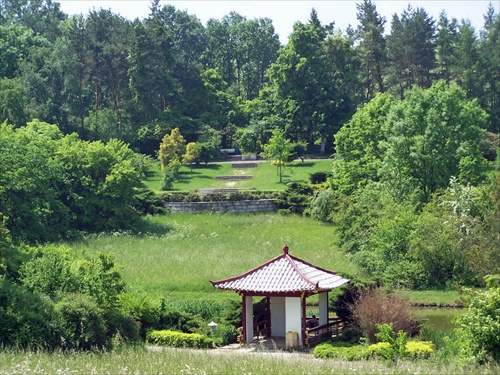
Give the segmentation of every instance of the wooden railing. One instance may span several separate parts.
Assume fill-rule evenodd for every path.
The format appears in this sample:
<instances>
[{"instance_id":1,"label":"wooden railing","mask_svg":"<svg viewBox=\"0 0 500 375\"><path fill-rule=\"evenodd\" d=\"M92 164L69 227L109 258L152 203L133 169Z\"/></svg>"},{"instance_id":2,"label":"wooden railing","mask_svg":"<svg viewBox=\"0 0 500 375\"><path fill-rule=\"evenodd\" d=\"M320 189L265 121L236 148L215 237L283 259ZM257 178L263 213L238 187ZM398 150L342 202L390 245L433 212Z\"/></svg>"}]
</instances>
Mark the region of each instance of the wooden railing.
<instances>
[{"instance_id":1,"label":"wooden railing","mask_svg":"<svg viewBox=\"0 0 500 375\"><path fill-rule=\"evenodd\" d=\"M344 330L345 324L344 320L340 318L329 318L329 322L327 324L312 328L306 328L304 346L310 347L320 342L339 335ZM253 337L257 337L267 336L267 321L261 321L253 324ZM243 327L238 327L237 329L239 333L237 340L240 345L243 344Z\"/></svg>"},{"instance_id":2,"label":"wooden railing","mask_svg":"<svg viewBox=\"0 0 500 375\"><path fill-rule=\"evenodd\" d=\"M329 318L329 322L327 324L312 328L306 328L305 335L305 346L310 347L322 341L327 340L335 336L338 336L343 330L345 326L345 322L340 318Z\"/></svg>"},{"instance_id":3,"label":"wooden railing","mask_svg":"<svg viewBox=\"0 0 500 375\"><path fill-rule=\"evenodd\" d=\"M258 337L256 338L268 336L267 335L268 328L267 325L267 321L261 321L253 324L253 337ZM239 344L243 344L243 327L238 327L237 329L239 333L237 340Z\"/></svg>"}]
</instances>

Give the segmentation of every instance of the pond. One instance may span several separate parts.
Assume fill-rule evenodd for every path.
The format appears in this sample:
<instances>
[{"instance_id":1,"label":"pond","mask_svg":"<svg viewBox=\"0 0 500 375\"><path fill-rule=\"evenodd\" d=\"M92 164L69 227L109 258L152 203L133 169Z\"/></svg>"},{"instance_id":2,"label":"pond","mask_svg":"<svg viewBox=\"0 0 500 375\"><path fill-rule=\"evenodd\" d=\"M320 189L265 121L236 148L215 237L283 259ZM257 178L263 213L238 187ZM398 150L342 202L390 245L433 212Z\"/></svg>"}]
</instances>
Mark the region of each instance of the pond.
<instances>
[{"instance_id":1,"label":"pond","mask_svg":"<svg viewBox=\"0 0 500 375\"><path fill-rule=\"evenodd\" d=\"M424 325L426 325L431 328L440 330L445 331L452 331L455 327L453 320L462 314L466 311L466 309L460 308L416 308L413 310L418 316L422 317Z\"/></svg>"}]
</instances>

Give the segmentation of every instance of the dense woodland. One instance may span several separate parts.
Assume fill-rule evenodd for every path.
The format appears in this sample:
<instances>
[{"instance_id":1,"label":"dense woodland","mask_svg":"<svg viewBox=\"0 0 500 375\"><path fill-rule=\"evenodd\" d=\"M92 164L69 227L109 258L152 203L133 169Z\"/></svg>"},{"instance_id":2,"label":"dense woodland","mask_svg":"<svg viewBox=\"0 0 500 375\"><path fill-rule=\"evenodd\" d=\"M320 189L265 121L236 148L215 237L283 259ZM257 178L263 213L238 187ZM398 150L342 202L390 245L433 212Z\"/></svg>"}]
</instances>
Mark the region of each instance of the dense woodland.
<instances>
[{"instance_id":1,"label":"dense woodland","mask_svg":"<svg viewBox=\"0 0 500 375\"><path fill-rule=\"evenodd\" d=\"M77 132L82 139L91 140L116 138L129 143L134 150L153 155L164 134L177 127L188 142L208 142L222 148L233 148L244 135L250 133L256 143L253 151L259 151L274 127L282 128L292 141L305 141L310 145L321 144L325 153L334 151L333 135L351 118L359 105L370 101L377 92L387 92L400 99L414 85L428 89L435 81L455 82L466 92L467 98L475 98L488 115L487 131L499 133L499 70L498 16L492 7L485 9L484 26L479 31L467 20L449 19L444 12L435 20L421 8L408 7L388 20L381 18L371 0L358 3L358 27L345 30L336 29L334 24L322 25L313 9L308 23L296 23L286 45L281 46L270 19L250 19L233 12L219 20L212 19L204 26L197 17L168 5L161 7L158 1L152 1L148 19L130 21L103 8L85 15L68 17L60 10L57 1L2 0L0 4L0 55L0 120L18 127L35 118L58 126L64 134Z\"/></svg>"},{"instance_id":2,"label":"dense woodland","mask_svg":"<svg viewBox=\"0 0 500 375\"><path fill-rule=\"evenodd\" d=\"M333 167L324 183L289 187L280 200L291 202L285 210L305 214L332 224L339 235L338 247L376 281L390 287L420 289L486 285L483 276L500 273L500 160L498 156L500 124L500 15L490 6L485 10L483 27L477 31L468 20L449 19L444 11L436 21L421 8L408 7L388 20L381 18L371 0L358 2L358 27L344 30L320 23L314 8L307 23L296 22L287 44L281 46L270 19L248 19L234 12L203 25L197 17L153 0L149 17L131 21L104 9L68 18L52 0L0 0L0 299L0 327L11 327L1 343L11 345L77 348L104 347L117 332L127 338L139 335L130 310L122 310L125 287L111 257L105 256L83 260L74 259L68 249L56 247L39 248L32 245L76 238L84 233L139 228L141 215L161 212L161 201L142 184L157 155L163 163L168 148L161 148L174 136L187 144L189 164L198 156L195 145L205 152L206 162L222 148L239 147L244 153L262 153L283 168L299 147L304 154L332 155ZM57 335L46 338L46 332L70 330L75 310L97 324L89 336L101 335L97 341L58 342ZM50 327L32 315L52 317ZM17 330L28 323L38 334Z\"/></svg>"}]
</instances>

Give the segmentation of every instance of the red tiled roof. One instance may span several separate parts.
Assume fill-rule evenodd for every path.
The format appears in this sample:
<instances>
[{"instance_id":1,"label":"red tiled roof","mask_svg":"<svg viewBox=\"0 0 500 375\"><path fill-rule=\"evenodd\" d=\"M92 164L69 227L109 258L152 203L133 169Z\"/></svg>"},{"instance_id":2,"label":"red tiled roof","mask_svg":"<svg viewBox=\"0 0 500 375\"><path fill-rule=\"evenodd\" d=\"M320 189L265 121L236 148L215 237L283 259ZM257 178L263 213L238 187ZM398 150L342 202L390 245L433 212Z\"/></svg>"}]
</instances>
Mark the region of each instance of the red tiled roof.
<instances>
[{"instance_id":1,"label":"red tiled roof","mask_svg":"<svg viewBox=\"0 0 500 375\"><path fill-rule=\"evenodd\" d=\"M350 281L339 276L334 272L323 269L313 265L303 260L288 254L288 247L285 246L283 254L241 275L218 281L212 282L213 286L219 289L259 293L277 293L330 290L340 286Z\"/></svg>"}]
</instances>

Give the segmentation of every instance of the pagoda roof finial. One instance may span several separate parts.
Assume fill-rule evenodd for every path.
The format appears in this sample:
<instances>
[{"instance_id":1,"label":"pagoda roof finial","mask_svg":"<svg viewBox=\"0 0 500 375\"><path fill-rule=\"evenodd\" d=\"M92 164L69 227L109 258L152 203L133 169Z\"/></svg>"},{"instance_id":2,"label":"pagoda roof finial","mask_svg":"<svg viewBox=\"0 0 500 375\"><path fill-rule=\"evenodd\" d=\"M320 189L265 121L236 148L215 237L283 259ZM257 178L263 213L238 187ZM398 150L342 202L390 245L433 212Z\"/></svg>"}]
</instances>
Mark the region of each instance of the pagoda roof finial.
<instances>
[{"instance_id":1,"label":"pagoda roof finial","mask_svg":"<svg viewBox=\"0 0 500 375\"><path fill-rule=\"evenodd\" d=\"M283 248L283 252L284 254L288 254L289 250L289 249L288 245L285 244Z\"/></svg>"}]
</instances>

